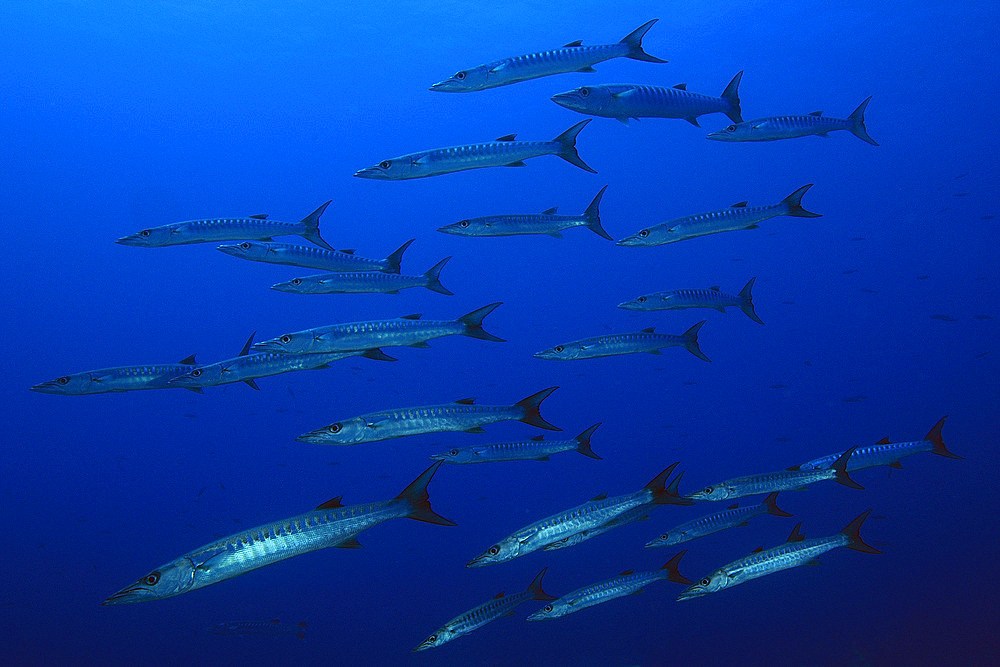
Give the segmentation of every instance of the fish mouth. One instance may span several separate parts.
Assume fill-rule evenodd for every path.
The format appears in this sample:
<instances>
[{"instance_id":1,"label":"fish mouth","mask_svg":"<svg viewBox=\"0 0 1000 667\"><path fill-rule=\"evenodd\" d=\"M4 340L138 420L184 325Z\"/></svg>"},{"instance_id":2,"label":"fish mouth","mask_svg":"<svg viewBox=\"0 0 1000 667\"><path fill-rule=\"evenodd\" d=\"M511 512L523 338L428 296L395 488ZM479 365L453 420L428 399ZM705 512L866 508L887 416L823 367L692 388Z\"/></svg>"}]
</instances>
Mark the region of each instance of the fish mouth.
<instances>
[{"instance_id":1,"label":"fish mouth","mask_svg":"<svg viewBox=\"0 0 1000 667\"><path fill-rule=\"evenodd\" d=\"M707 139L721 141L727 141L730 135L724 130L720 130L709 133L706 137Z\"/></svg>"},{"instance_id":2,"label":"fish mouth","mask_svg":"<svg viewBox=\"0 0 1000 667\"><path fill-rule=\"evenodd\" d=\"M436 231L444 233L449 234L457 235L456 229L451 225L446 225L436 229Z\"/></svg>"},{"instance_id":3,"label":"fish mouth","mask_svg":"<svg viewBox=\"0 0 1000 667\"><path fill-rule=\"evenodd\" d=\"M535 612L526 617L525 620L530 621L535 621L548 620L548 616L539 611L540 612Z\"/></svg>"},{"instance_id":4,"label":"fish mouth","mask_svg":"<svg viewBox=\"0 0 1000 667\"><path fill-rule=\"evenodd\" d=\"M706 595L708 592L700 586L691 586L682 591L677 598L677 601L682 601L699 597Z\"/></svg>"},{"instance_id":5,"label":"fish mouth","mask_svg":"<svg viewBox=\"0 0 1000 667\"><path fill-rule=\"evenodd\" d=\"M115 240L115 244L130 246L138 246L143 244L140 242L140 238L136 235L131 235L122 237Z\"/></svg>"},{"instance_id":6,"label":"fish mouth","mask_svg":"<svg viewBox=\"0 0 1000 667\"><path fill-rule=\"evenodd\" d=\"M61 386L54 380L48 381L31 386L28 390L41 393L51 393L49 394L60 393L57 389Z\"/></svg>"},{"instance_id":7,"label":"fish mouth","mask_svg":"<svg viewBox=\"0 0 1000 667\"><path fill-rule=\"evenodd\" d=\"M551 96L550 100L559 105L565 108L574 110L580 97L574 92L565 92Z\"/></svg>"},{"instance_id":8,"label":"fish mouth","mask_svg":"<svg viewBox=\"0 0 1000 667\"><path fill-rule=\"evenodd\" d=\"M466 565L467 568L471 568L482 567L491 564L491 561L487 561L487 554L483 554L476 557L469 561Z\"/></svg>"},{"instance_id":9,"label":"fish mouth","mask_svg":"<svg viewBox=\"0 0 1000 667\"><path fill-rule=\"evenodd\" d=\"M273 341L263 341L261 342L255 343L251 346L251 350L255 352L281 352L282 350L279 344ZM272 289L277 289L277 286L272 286Z\"/></svg>"},{"instance_id":10,"label":"fish mouth","mask_svg":"<svg viewBox=\"0 0 1000 667\"><path fill-rule=\"evenodd\" d=\"M635 303L631 301L626 301L628 302L623 302L617 305L618 308L632 310L642 310Z\"/></svg>"},{"instance_id":11,"label":"fish mouth","mask_svg":"<svg viewBox=\"0 0 1000 667\"><path fill-rule=\"evenodd\" d=\"M631 236L615 241L615 245L619 246L628 247L637 247L643 245L638 237L634 236Z\"/></svg>"},{"instance_id":12,"label":"fish mouth","mask_svg":"<svg viewBox=\"0 0 1000 667\"><path fill-rule=\"evenodd\" d=\"M105 599L101 604L103 606L108 606L141 602L147 599L153 599L149 590L136 585L128 587L117 592Z\"/></svg>"},{"instance_id":13,"label":"fish mouth","mask_svg":"<svg viewBox=\"0 0 1000 667\"><path fill-rule=\"evenodd\" d=\"M235 244L225 244L217 246L217 250L229 255L235 256L239 256L241 253L241 249L239 245Z\"/></svg>"},{"instance_id":14,"label":"fish mouth","mask_svg":"<svg viewBox=\"0 0 1000 667\"><path fill-rule=\"evenodd\" d=\"M437 460L446 461L447 459L447 455L445 454L432 454L429 458L433 460Z\"/></svg>"},{"instance_id":15,"label":"fish mouth","mask_svg":"<svg viewBox=\"0 0 1000 667\"><path fill-rule=\"evenodd\" d=\"M369 167L356 171L353 175L354 177L372 179L385 179L382 171L377 167Z\"/></svg>"}]
</instances>

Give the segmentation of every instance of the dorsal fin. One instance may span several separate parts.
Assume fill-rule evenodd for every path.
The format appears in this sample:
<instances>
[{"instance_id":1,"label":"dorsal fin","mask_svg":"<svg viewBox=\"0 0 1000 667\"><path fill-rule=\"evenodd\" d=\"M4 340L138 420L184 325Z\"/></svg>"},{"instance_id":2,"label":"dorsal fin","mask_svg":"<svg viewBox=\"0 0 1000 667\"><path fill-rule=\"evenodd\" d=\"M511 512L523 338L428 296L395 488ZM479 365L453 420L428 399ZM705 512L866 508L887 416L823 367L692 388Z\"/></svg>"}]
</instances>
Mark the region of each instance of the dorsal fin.
<instances>
[{"instance_id":1,"label":"dorsal fin","mask_svg":"<svg viewBox=\"0 0 1000 667\"><path fill-rule=\"evenodd\" d=\"M786 542L797 542L802 541L805 539L804 535L800 532L801 523L800 521L793 529Z\"/></svg>"},{"instance_id":2,"label":"dorsal fin","mask_svg":"<svg viewBox=\"0 0 1000 667\"><path fill-rule=\"evenodd\" d=\"M496 595L495 595L493 599L499 599L504 597L504 592L501 592Z\"/></svg>"},{"instance_id":3,"label":"dorsal fin","mask_svg":"<svg viewBox=\"0 0 1000 667\"><path fill-rule=\"evenodd\" d=\"M254 331L249 337L244 345L241 350L238 356L247 356L250 348L252 344L256 331Z\"/></svg>"},{"instance_id":4,"label":"dorsal fin","mask_svg":"<svg viewBox=\"0 0 1000 667\"><path fill-rule=\"evenodd\" d=\"M248 216L249 218L254 219L258 219L263 220L268 218L268 214L255 214L257 215L252 215Z\"/></svg>"},{"instance_id":5,"label":"dorsal fin","mask_svg":"<svg viewBox=\"0 0 1000 667\"><path fill-rule=\"evenodd\" d=\"M880 440L875 443L875 444L879 445L890 444L890 439L887 437L885 437Z\"/></svg>"},{"instance_id":6,"label":"dorsal fin","mask_svg":"<svg viewBox=\"0 0 1000 667\"><path fill-rule=\"evenodd\" d=\"M557 213L558 207L553 207L548 209L547 209L542 212L542 215L551 215Z\"/></svg>"},{"instance_id":7,"label":"dorsal fin","mask_svg":"<svg viewBox=\"0 0 1000 667\"><path fill-rule=\"evenodd\" d=\"M733 208L737 208L746 207L748 203L748 201L740 201L730 206Z\"/></svg>"},{"instance_id":8,"label":"dorsal fin","mask_svg":"<svg viewBox=\"0 0 1000 667\"><path fill-rule=\"evenodd\" d=\"M758 553L763 551L763 546L760 546L756 548L750 553Z\"/></svg>"},{"instance_id":9,"label":"dorsal fin","mask_svg":"<svg viewBox=\"0 0 1000 667\"><path fill-rule=\"evenodd\" d=\"M188 365L196 365L196 354L193 354L183 359L178 362L179 364Z\"/></svg>"},{"instance_id":10,"label":"dorsal fin","mask_svg":"<svg viewBox=\"0 0 1000 667\"><path fill-rule=\"evenodd\" d=\"M629 575L634 574L634 570L633 569L629 569L622 572L621 572L619 576L625 576Z\"/></svg>"},{"instance_id":11,"label":"dorsal fin","mask_svg":"<svg viewBox=\"0 0 1000 667\"><path fill-rule=\"evenodd\" d=\"M573 47L577 47L582 45L582 40L577 40L566 44L561 48Z\"/></svg>"},{"instance_id":12,"label":"dorsal fin","mask_svg":"<svg viewBox=\"0 0 1000 667\"><path fill-rule=\"evenodd\" d=\"M718 285L714 286L711 286L709 289L713 291L721 291L721 286L716 286Z\"/></svg>"},{"instance_id":13,"label":"dorsal fin","mask_svg":"<svg viewBox=\"0 0 1000 667\"><path fill-rule=\"evenodd\" d=\"M648 327L650 328L645 328L641 330L641 333L655 333L655 327Z\"/></svg>"},{"instance_id":14,"label":"dorsal fin","mask_svg":"<svg viewBox=\"0 0 1000 667\"><path fill-rule=\"evenodd\" d=\"M532 438L531 437L531 441L542 441L544 440L544 436L540 435Z\"/></svg>"},{"instance_id":15,"label":"dorsal fin","mask_svg":"<svg viewBox=\"0 0 1000 667\"><path fill-rule=\"evenodd\" d=\"M418 320L422 317L422 313L414 313L416 314L411 314L402 316L398 319L416 320Z\"/></svg>"},{"instance_id":16,"label":"dorsal fin","mask_svg":"<svg viewBox=\"0 0 1000 667\"><path fill-rule=\"evenodd\" d=\"M349 255L353 255L356 251L356 249L340 249L338 252Z\"/></svg>"},{"instance_id":17,"label":"dorsal fin","mask_svg":"<svg viewBox=\"0 0 1000 667\"><path fill-rule=\"evenodd\" d=\"M591 501L598 501L603 500L607 498L607 494L603 493L591 498Z\"/></svg>"},{"instance_id":18,"label":"dorsal fin","mask_svg":"<svg viewBox=\"0 0 1000 667\"><path fill-rule=\"evenodd\" d=\"M784 470L788 471L798 471L801 469L801 465L796 465L788 467Z\"/></svg>"},{"instance_id":19,"label":"dorsal fin","mask_svg":"<svg viewBox=\"0 0 1000 667\"><path fill-rule=\"evenodd\" d=\"M465 405L471 405L475 403L475 398L469 397L471 398L464 398L456 400L455 403Z\"/></svg>"},{"instance_id":20,"label":"dorsal fin","mask_svg":"<svg viewBox=\"0 0 1000 667\"><path fill-rule=\"evenodd\" d=\"M822 116L823 112L821 111L814 111L812 112L811 112L807 115L814 116Z\"/></svg>"},{"instance_id":21,"label":"dorsal fin","mask_svg":"<svg viewBox=\"0 0 1000 667\"><path fill-rule=\"evenodd\" d=\"M362 544L354 537L345 540L336 545L335 544L336 548L349 549L358 549L362 548Z\"/></svg>"},{"instance_id":22,"label":"dorsal fin","mask_svg":"<svg viewBox=\"0 0 1000 667\"><path fill-rule=\"evenodd\" d=\"M686 91L687 89L687 84L685 83L680 83L673 86L674 89L682 90Z\"/></svg>"},{"instance_id":23,"label":"dorsal fin","mask_svg":"<svg viewBox=\"0 0 1000 667\"><path fill-rule=\"evenodd\" d=\"M509 134L497 138L496 141L499 142L504 142L515 141L517 134Z\"/></svg>"},{"instance_id":24,"label":"dorsal fin","mask_svg":"<svg viewBox=\"0 0 1000 667\"><path fill-rule=\"evenodd\" d=\"M737 509L739 506L738 502L737 504L730 505L727 509L730 510Z\"/></svg>"},{"instance_id":25,"label":"dorsal fin","mask_svg":"<svg viewBox=\"0 0 1000 667\"><path fill-rule=\"evenodd\" d=\"M341 501L343 496L341 495L331 499L320 505L316 508L317 510L322 509L338 508L343 506Z\"/></svg>"}]
</instances>

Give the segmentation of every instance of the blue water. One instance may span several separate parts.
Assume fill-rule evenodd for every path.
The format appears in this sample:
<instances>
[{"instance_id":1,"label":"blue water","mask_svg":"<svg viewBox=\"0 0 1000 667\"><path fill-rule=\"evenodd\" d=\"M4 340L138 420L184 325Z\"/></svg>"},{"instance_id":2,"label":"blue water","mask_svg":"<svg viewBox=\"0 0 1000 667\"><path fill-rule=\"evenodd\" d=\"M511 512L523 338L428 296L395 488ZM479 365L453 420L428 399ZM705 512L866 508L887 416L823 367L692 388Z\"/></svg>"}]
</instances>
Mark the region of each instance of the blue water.
<instances>
[{"instance_id":1,"label":"blue water","mask_svg":"<svg viewBox=\"0 0 1000 667\"><path fill-rule=\"evenodd\" d=\"M4 383L0 661L9 664L434 664L449 665L984 664L996 659L998 410L998 173L996 7L993 3L719 2L421 2L369 3L65 2L12 0L0 6L0 134L5 259L0 266ZM520 592L544 565L546 590L557 595L630 569L658 568L675 550L644 550L642 544L675 524L721 507L670 507L579 546L470 571L465 562L514 529L598 494L634 491L675 460L685 472L682 492L740 474L768 471L881 438L918 439L946 413L945 442L963 461L922 454L904 460L904 470L870 469L853 474L864 492L827 482L780 499L796 519L756 518L750 525L690 543L680 571L695 579L761 545L777 545L800 519L807 536L831 535L866 508L875 511L861 531L884 555L836 550L818 567L793 569L697 600L677 604L671 582L552 622L524 622L537 603L431 652L408 653L440 624L500 592ZM305 511L338 494L348 503L390 499L445 448L534 436L538 430L516 422L489 426L487 435L438 434L343 448L296 443L296 434L372 410L476 397L486 403L508 403L557 384L541 413L571 435L602 420L592 443L602 462L567 452L548 461L442 468L429 487L434 508L459 527L393 520L360 535L364 549L313 552L176 598L118 607L99 606L104 598L161 564L220 535ZM352 179L352 172L398 154L504 136L547 140L583 118L546 98L586 83L689 83L689 90L715 94L741 69L744 118L816 110L842 118L870 94L867 124L878 149L844 132L772 143L723 145L703 138L729 122L720 114L702 117L700 130L681 120L647 119L629 126L595 117L577 143L594 176L553 157L533 158L526 168L479 170L402 183ZM496 300L505 302L485 323L505 344L450 336L424 349L395 349L396 364L349 358L328 369L260 379L260 393L244 385L83 396L32 394L27 387L67 373L117 365L174 362L196 351L203 362L234 356L251 330L263 338L323 324L416 313L447 320ZM240 261L204 245L149 249L118 246L112 240L145 227L201 217L264 213L295 221L329 198L321 229L329 243L380 258L413 236L402 270L416 274L452 254L441 280L456 297L414 288L397 295L290 295L267 286L312 271ZM607 183L601 219L616 239L655 223L740 202L773 203L804 183L815 183L804 204L823 218L776 218L759 228L646 249L619 248L584 229L565 237L459 238L434 231L461 218L506 212L579 211ZM668 65L617 59L596 65L598 74L567 74L460 96L426 91L461 67L570 42L611 43L652 17L660 17L643 44ZM681 350L565 363L533 359L531 353L574 338L650 327L677 334L704 317L701 345L711 365ZM736 310L632 313L614 306L643 292L715 285L734 293L753 275L759 326ZM206 630L218 623L272 619L309 622L308 638L215 636Z\"/></svg>"}]
</instances>

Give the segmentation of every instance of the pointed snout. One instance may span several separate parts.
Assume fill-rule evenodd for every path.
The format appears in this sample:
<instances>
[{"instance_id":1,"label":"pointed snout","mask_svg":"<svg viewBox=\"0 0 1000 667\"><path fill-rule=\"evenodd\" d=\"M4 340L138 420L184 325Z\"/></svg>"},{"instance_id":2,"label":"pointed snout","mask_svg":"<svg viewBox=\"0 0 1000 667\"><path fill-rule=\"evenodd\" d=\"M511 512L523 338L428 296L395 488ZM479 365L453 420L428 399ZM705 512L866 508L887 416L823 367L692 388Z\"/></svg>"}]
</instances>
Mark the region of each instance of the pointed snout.
<instances>
[{"instance_id":1,"label":"pointed snout","mask_svg":"<svg viewBox=\"0 0 1000 667\"><path fill-rule=\"evenodd\" d=\"M578 94L573 91L568 92L559 93L551 97L550 100L561 106L569 109L573 109L576 102L579 98Z\"/></svg>"},{"instance_id":2,"label":"pointed snout","mask_svg":"<svg viewBox=\"0 0 1000 667\"><path fill-rule=\"evenodd\" d=\"M133 246L141 245L139 236L135 234L134 234L116 239L115 243L120 245Z\"/></svg>"},{"instance_id":3,"label":"pointed snout","mask_svg":"<svg viewBox=\"0 0 1000 667\"><path fill-rule=\"evenodd\" d=\"M376 167L369 167L359 170L354 173L354 177L374 179L379 178L380 170Z\"/></svg>"}]
</instances>

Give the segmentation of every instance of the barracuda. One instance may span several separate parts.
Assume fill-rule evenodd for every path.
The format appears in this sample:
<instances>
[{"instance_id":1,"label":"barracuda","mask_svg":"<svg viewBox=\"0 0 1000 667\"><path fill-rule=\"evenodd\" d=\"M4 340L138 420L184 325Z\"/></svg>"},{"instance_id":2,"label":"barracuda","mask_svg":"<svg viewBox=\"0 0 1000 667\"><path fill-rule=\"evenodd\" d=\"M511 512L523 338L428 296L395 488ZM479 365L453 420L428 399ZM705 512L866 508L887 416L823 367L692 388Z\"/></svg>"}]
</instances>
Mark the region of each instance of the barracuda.
<instances>
[{"instance_id":1,"label":"barracuda","mask_svg":"<svg viewBox=\"0 0 1000 667\"><path fill-rule=\"evenodd\" d=\"M41 393L71 395L77 395L124 392L129 391L181 387L169 384L171 379L187 373L196 363L194 354L175 364L170 364L116 367L92 370L64 376L32 386L29 390ZM182 387L197 392L202 391L194 387Z\"/></svg>"},{"instance_id":2,"label":"barracuda","mask_svg":"<svg viewBox=\"0 0 1000 667\"><path fill-rule=\"evenodd\" d=\"M142 230L134 234L117 239L116 243L129 246L158 247L209 242L216 242L238 240L248 240L269 241L273 236L298 235L323 248L333 250L321 237L319 231L319 219L331 202L327 201L298 223L271 221L267 219L267 214L244 217L204 219L179 222Z\"/></svg>"},{"instance_id":3,"label":"barracuda","mask_svg":"<svg viewBox=\"0 0 1000 667\"><path fill-rule=\"evenodd\" d=\"M841 119L823 116L821 110L805 115L795 115L768 117L733 124L722 130L710 133L707 138L713 140L729 142L741 142L770 141L814 135L828 137L829 132L840 130L847 130L865 142L875 146L880 145L868 134L865 124L864 113L872 97L867 97L847 119Z\"/></svg>"},{"instance_id":4,"label":"barracuda","mask_svg":"<svg viewBox=\"0 0 1000 667\"><path fill-rule=\"evenodd\" d=\"M439 294L454 295L440 283L440 271L452 257L446 257L420 276L411 276L375 271L327 273L297 278L272 285L271 289L288 293L313 294L372 293L398 294L400 290L415 287L424 287Z\"/></svg>"},{"instance_id":5,"label":"barracuda","mask_svg":"<svg viewBox=\"0 0 1000 667\"><path fill-rule=\"evenodd\" d=\"M574 451L594 459L602 458L594 453L590 445L591 436L601 424L597 423L587 429L571 440L545 440L543 436L538 436L530 440L498 443L451 449L446 452L432 455L431 459L440 460L450 464L467 464L521 460L548 461L551 455L563 452Z\"/></svg>"},{"instance_id":6,"label":"barracuda","mask_svg":"<svg viewBox=\"0 0 1000 667\"><path fill-rule=\"evenodd\" d=\"M701 350L698 344L698 332L705 323L704 319L680 335L657 334L652 326L635 333L607 335L582 339L558 345L534 354L536 358L552 360L575 360L638 353L661 354L659 350L666 347L682 347L698 358L707 362L711 361Z\"/></svg>"},{"instance_id":7,"label":"barracuda","mask_svg":"<svg viewBox=\"0 0 1000 667\"><path fill-rule=\"evenodd\" d=\"M794 567L819 563L817 557L836 548L845 547L866 553L877 554L881 552L863 541L859 532L861 526L872 510L868 510L853 520L840 533L828 537L805 540L799 531L801 524L797 524L785 544L766 550L760 550L724 566L683 591L677 601L686 600L726 589L760 577Z\"/></svg>"},{"instance_id":8,"label":"barracuda","mask_svg":"<svg viewBox=\"0 0 1000 667\"><path fill-rule=\"evenodd\" d=\"M648 54L642 49L642 40L645 34L659 19L651 19L615 44L605 45L583 46L581 41L574 41L560 48L502 59L458 72L447 79L432 85L429 90L441 92L469 92L488 89L546 76L571 72L595 72L593 65L617 57L657 63L668 62Z\"/></svg>"},{"instance_id":9,"label":"barracuda","mask_svg":"<svg viewBox=\"0 0 1000 667\"><path fill-rule=\"evenodd\" d=\"M508 561L543 548L547 545L580 532L608 524L621 515L642 506L651 509L657 505L672 504L687 505L693 502L678 495L677 489L681 475L667 486L666 481L678 463L674 463L658 475L648 484L640 490L627 494L609 498L602 495L582 504L527 525L490 547L467 564L470 568Z\"/></svg>"},{"instance_id":10,"label":"barracuda","mask_svg":"<svg viewBox=\"0 0 1000 667\"><path fill-rule=\"evenodd\" d=\"M581 531L551 543L543 547L543 551L552 551L571 547L623 525L639 521L647 520L651 506L643 505L618 515L606 523L599 526Z\"/></svg>"},{"instance_id":11,"label":"barracuda","mask_svg":"<svg viewBox=\"0 0 1000 667\"><path fill-rule=\"evenodd\" d=\"M687 289L658 292L641 296L617 305L623 309L644 311L688 309L693 308L711 308L724 313L727 307L738 307L755 322L764 324L756 314L751 293L756 277L750 279L737 295L730 295L721 291L720 287L714 286L708 289Z\"/></svg>"},{"instance_id":12,"label":"barracuda","mask_svg":"<svg viewBox=\"0 0 1000 667\"><path fill-rule=\"evenodd\" d=\"M175 596L232 578L270 564L308 552L330 547L360 548L356 535L389 519L406 518L452 527L457 524L433 512L426 488L441 462L437 462L427 469L392 500L347 506L342 505L340 496L320 505L317 509L279 521L255 527L208 544L185 554L142 577L138 581L107 598L103 605L128 604Z\"/></svg>"},{"instance_id":13,"label":"barracuda","mask_svg":"<svg viewBox=\"0 0 1000 667\"><path fill-rule=\"evenodd\" d=\"M747 526L750 519L758 515L767 514L783 517L791 517L792 515L779 508L776 503L778 492L771 492L762 503L740 508L735 505L722 512L711 514L692 521L681 524L659 536L645 545L648 548L666 547L679 544L737 526Z\"/></svg>"},{"instance_id":14,"label":"barracuda","mask_svg":"<svg viewBox=\"0 0 1000 667\"><path fill-rule=\"evenodd\" d=\"M778 216L807 217L821 217L820 215L806 210L801 205L802 196L814 184L808 184L798 189L776 205L748 207L746 202L740 202L728 208L701 214L679 218L641 230L635 234L615 242L620 246L643 247L662 245L722 232L758 228L759 223Z\"/></svg>"},{"instance_id":15,"label":"barracuda","mask_svg":"<svg viewBox=\"0 0 1000 667\"><path fill-rule=\"evenodd\" d=\"M246 260L324 270L336 272L375 271L390 273L399 273L402 255L415 239L410 239L386 258L379 260L366 258L355 255L353 250L336 251L282 243L245 241L238 244L218 246L218 250L226 254Z\"/></svg>"},{"instance_id":16,"label":"barracuda","mask_svg":"<svg viewBox=\"0 0 1000 667\"><path fill-rule=\"evenodd\" d=\"M525 591L507 597L503 591L490 600L450 620L438 629L412 651L416 652L434 648L471 632L499 618L512 615L517 607L530 600L551 601L557 598L546 593L540 585L547 568L542 568Z\"/></svg>"}]
</instances>

